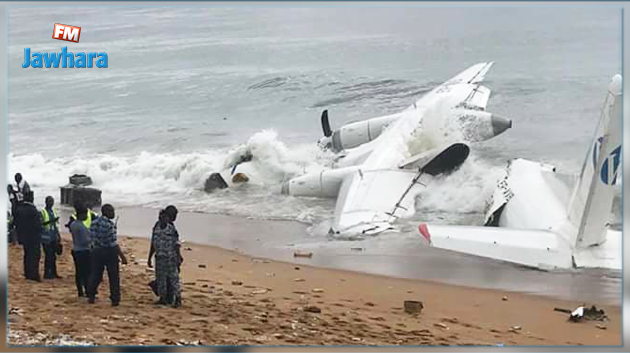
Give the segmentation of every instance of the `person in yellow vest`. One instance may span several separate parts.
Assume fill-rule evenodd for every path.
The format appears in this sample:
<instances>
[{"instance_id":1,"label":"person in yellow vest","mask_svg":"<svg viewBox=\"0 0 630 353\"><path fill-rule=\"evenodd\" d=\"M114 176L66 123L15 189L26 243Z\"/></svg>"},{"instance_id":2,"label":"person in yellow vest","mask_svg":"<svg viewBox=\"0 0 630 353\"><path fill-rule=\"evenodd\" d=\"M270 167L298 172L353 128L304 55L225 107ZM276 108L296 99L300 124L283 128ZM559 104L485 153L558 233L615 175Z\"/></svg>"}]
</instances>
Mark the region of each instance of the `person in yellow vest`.
<instances>
[{"instance_id":1,"label":"person in yellow vest","mask_svg":"<svg viewBox=\"0 0 630 353\"><path fill-rule=\"evenodd\" d=\"M82 221L85 227L88 229L90 228L93 219L94 219L99 215L90 209L86 207L85 203L79 200L74 202L74 205L75 211L70 217L68 222L65 226L69 229L71 228L71 224L75 221L77 220L77 214L76 210L79 209L87 209L87 214L83 220Z\"/></svg>"},{"instance_id":2,"label":"person in yellow vest","mask_svg":"<svg viewBox=\"0 0 630 353\"><path fill-rule=\"evenodd\" d=\"M42 228L42 234L41 239L45 257L44 266L44 279L50 279L61 278L57 273L56 263L57 251L59 248L61 239L60 238L58 227L59 218L55 209L53 208L54 204L54 198L51 196L47 196L45 200L46 207L41 210Z\"/></svg>"}]
</instances>

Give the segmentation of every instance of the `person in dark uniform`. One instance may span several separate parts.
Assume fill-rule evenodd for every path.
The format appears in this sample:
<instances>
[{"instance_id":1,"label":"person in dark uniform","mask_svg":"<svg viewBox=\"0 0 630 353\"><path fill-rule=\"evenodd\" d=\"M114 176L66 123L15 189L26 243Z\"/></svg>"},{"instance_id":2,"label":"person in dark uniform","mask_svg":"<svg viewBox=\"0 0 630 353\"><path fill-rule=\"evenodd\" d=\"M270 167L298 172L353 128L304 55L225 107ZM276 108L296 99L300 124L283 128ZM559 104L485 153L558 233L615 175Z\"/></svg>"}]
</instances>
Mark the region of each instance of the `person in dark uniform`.
<instances>
[{"instance_id":1,"label":"person in dark uniform","mask_svg":"<svg viewBox=\"0 0 630 353\"><path fill-rule=\"evenodd\" d=\"M174 225L178 211L174 206L168 206L164 211L160 213L160 219L153 230L151 250L150 251L150 256L154 250L156 263L155 269L157 293L160 298L157 304L170 305L174 307L181 307L180 270L180 266L183 260L180 249L179 239L179 235ZM148 260L148 265L151 266L151 255Z\"/></svg>"},{"instance_id":2,"label":"person in dark uniform","mask_svg":"<svg viewBox=\"0 0 630 353\"><path fill-rule=\"evenodd\" d=\"M18 235L18 239L24 248L24 275L26 279L41 282L41 278L39 272L39 265L41 254L41 246L42 224L41 215L33 203L33 193L30 192L24 195L24 201L18 204L14 221Z\"/></svg>"},{"instance_id":3,"label":"person in dark uniform","mask_svg":"<svg viewBox=\"0 0 630 353\"><path fill-rule=\"evenodd\" d=\"M101 207L102 215L92 222L90 228L93 243L92 256L92 266L88 288L88 302L92 304L95 302L96 291L102 280L104 270L107 269L110 291L110 299L113 306L118 306L120 301L120 289L119 268L118 263L119 257L123 264L127 264L127 260L117 243L117 227L113 220L115 217L115 211L113 205L106 204Z\"/></svg>"},{"instance_id":4,"label":"person in dark uniform","mask_svg":"<svg viewBox=\"0 0 630 353\"><path fill-rule=\"evenodd\" d=\"M47 196L45 200L45 208L41 210L42 224L43 230L41 239L45 257L44 262L44 279L50 279L61 278L57 272L56 259L57 261L57 251L59 248L61 241L58 226L59 218L55 209L53 208L54 204L54 198L51 196Z\"/></svg>"}]
</instances>

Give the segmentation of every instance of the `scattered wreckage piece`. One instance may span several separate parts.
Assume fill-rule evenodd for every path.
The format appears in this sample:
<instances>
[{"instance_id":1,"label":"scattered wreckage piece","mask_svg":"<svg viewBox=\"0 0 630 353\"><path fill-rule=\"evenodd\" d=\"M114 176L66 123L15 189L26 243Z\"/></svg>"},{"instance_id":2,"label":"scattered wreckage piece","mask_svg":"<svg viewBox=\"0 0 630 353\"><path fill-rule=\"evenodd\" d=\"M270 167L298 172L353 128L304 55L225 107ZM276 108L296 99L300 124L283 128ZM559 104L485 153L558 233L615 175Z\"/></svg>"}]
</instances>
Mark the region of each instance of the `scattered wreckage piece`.
<instances>
[{"instance_id":1,"label":"scattered wreckage piece","mask_svg":"<svg viewBox=\"0 0 630 353\"><path fill-rule=\"evenodd\" d=\"M84 202L88 208L96 207L102 205L102 191L96 188L90 187L92 184L92 180L89 176L81 174L76 174L69 177L69 184L60 187L60 204L73 206L76 200L80 200Z\"/></svg>"},{"instance_id":2,"label":"scattered wreckage piece","mask_svg":"<svg viewBox=\"0 0 630 353\"><path fill-rule=\"evenodd\" d=\"M622 105L622 75L614 75L610 82L595 134L583 161L581 172L571 188L563 180L563 175L557 172L555 166L519 158L509 161L502 178L498 183L487 210L485 226L467 226L420 224L418 230L434 247L518 264L543 270L582 268L622 269L622 232L608 226L609 218L615 195L615 184L621 183Z\"/></svg>"}]
</instances>

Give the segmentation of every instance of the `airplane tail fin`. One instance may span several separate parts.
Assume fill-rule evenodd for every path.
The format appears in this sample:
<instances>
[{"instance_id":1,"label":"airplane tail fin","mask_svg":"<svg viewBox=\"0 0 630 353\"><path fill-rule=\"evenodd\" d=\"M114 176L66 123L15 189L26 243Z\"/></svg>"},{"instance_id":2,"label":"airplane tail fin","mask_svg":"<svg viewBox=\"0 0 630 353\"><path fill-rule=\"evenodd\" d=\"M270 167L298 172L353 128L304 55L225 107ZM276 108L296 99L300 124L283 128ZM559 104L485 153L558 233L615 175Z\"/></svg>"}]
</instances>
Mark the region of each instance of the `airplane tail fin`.
<instances>
[{"instance_id":1,"label":"airplane tail fin","mask_svg":"<svg viewBox=\"0 0 630 353\"><path fill-rule=\"evenodd\" d=\"M583 248L603 243L606 239L606 227L610 214L615 191L613 185L621 181L620 169L621 159L622 88L622 79L621 75L615 75L610 82L607 95L593 141L588 151L580 174L574 187L568 209L569 219L577 231L574 235L575 239L568 239L578 248Z\"/></svg>"}]
</instances>

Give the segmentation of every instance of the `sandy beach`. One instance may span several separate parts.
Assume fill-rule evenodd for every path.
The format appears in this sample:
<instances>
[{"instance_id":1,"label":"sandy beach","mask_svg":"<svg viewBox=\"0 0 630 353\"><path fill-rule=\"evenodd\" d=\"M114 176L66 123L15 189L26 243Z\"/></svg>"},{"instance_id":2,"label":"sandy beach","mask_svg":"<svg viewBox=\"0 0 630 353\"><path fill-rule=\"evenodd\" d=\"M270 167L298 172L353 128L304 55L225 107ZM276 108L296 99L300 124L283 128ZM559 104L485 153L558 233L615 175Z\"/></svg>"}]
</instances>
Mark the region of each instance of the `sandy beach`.
<instances>
[{"instance_id":1,"label":"sandy beach","mask_svg":"<svg viewBox=\"0 0 630 353\"><path fill-rule=\"evenodd\" d=\"M621 345L621 306L602 306L610 320L606 322L587 321L579 323L567 322L567 314L553 311L555 307L574 308L583 303L504 291L470 288L426 281L400 279L256 258L215 247L185 243L183 253L185 260L182 269L183 308L177 309L155 305L156 298L146 284L153 278L153 270L146 268L148 240L139 238L119 237L119 242L130 260L128 265L121 267L122 301L120 307L111 308L108 298L107 280L100 286L100 298L93 306L77 296L68 234L64 234L65 250L58 262L61 279L35 283L22 278L22 251L20 247L9 246L9 326L10 330L54 337L66 335L74 340L106 345L409 345ZM424 307L419 315L406 314L403 309L404 300L422 301ZM24 344L10 337L8 344Z\"/></svg>"}]
</instances>

